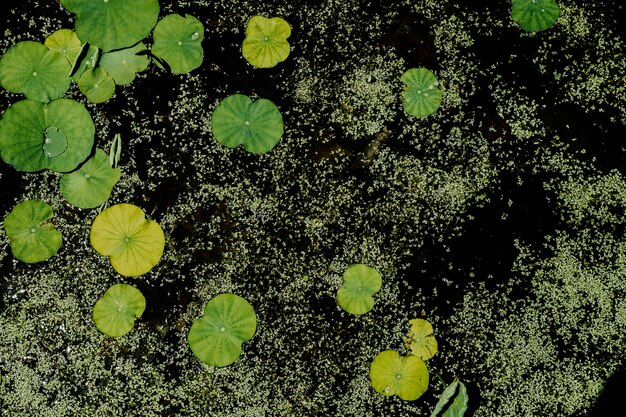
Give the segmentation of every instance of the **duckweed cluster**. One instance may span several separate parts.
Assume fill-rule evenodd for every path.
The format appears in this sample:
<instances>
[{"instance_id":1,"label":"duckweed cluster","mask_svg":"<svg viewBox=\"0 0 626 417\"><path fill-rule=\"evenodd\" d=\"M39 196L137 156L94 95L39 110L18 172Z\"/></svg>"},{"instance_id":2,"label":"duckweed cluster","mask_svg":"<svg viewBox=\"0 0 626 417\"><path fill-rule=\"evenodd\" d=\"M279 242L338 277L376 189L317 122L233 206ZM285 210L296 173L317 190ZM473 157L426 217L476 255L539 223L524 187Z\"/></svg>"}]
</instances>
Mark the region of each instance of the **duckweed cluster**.
<instances>
[{"instance_id":1,"label":"duckweed cluster","mask_svg":"<svg viewBox=\"0 0 626 417\"><path fill-rule=\"evenodd\" d=\"M561 16L553 28L534 36L517 31L506 2L491 9L449 1L403 0L376 7L353 0L312 2L164 1L162 14L190 12L205 24L204 48L215 43L198 72L172 76L152 67L105 104L85 103L95 121L97 145L105 150L113 135L121 132L126 146L119 165L123 174L108 203L135 203L163 227L167 245L159 266L131 282L146 296L147 308L131 333L117 339L106 338L91 323L92 308L104 290L120 280L105 258L95 254L87 239L95 211L72 208L56 193L60 173L17 174L5 165L0 168L0 218L22 199L41 199L53 206L56 227L68 241L55 257L35 267L12 260L4 231L0 231L0 416L322 416L428 415L444 386L433 378L429 391L414 403L381 396L371 388L368 374L370 361L384 349L408 353L402 342L409 318L427 317L445 348L429 361L429 371L451 382L457 374L469 390L470 411L477 417L575 416L590 410L608 378L625 360L626 301L623 224L626 188L621 153L609 157L587 140L585 132L568 129L568 105L577 105L582 118L601 119L616 132L626 124L623 43L606 1L583 5L561 0ZM236 362L222 369L201 365L186 345L186 334L208 299L222 292L237 293L254 305L258 330ZM286 128L282 139L271 152L258 156L220 146L210 135L210 115L221 98L236 92L271 99L281 110ZM292 25L291 56L268 74L248 66L239 53L246 21L256 14L282 17ZM426 119L410 120L400 112L398 78L405 68L422 66L424 58L433 62L444 94L440 109ZM0 54L19 40L40 39L61 27L71 27L71 15L54 2L32 1L6 12L15 29L0 35ZM371 312L357 318L342 311L335 297L344 270L355 262L370 265L386 277ZM517 57L499 56L485 65L483 53L502 34L518 47ZM541 196L549 219L523 223L530 191ZM0 90L0 109L17 100L16 96ZM503 237L483 231L486 223L508 231ZM479 254L484 245L487 258L468 259L465 249ZM85 102L74 85L68 96ZM417 30L423 38L403 46ZM391 24L400 16L411 16L413 20ZM556 105L562 118L549 119ZM521 74L522 69L534 77L531 84ZM3 184L20 185L18 194Z\"/></svg>"}]
</instances>

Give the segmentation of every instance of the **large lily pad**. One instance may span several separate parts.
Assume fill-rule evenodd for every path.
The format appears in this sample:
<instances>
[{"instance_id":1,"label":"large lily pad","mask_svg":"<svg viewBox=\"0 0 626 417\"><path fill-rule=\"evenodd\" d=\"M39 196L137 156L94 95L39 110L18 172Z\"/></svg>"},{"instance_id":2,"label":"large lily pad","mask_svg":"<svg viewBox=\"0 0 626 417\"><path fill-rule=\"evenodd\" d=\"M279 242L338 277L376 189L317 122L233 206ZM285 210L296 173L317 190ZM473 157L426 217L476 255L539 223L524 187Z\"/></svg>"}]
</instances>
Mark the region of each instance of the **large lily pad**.
<instances>
[{"instance_id":1,"label":"large lily pad","mask_svg":"<svg viewBox=\"0 0 626 417\"><path fill-rule=\"evenodd\" d=\"M101 103L106 101L112 97L115 91L115 83L112 77L103 69L99 67L87 69L80 77L78 81L79 90L86 96L88 100L94 103Z\"/></svg>"},{"instance_id":2,"label":"large lily pad","mask_svg":"<svg viewBox=\"0 0 626 417\"><path fill-rule=\"evenodd\" d=\"M6 90L16 93L23 93L29 99L47 102L60 97L66 92L70 85L70 79L68 75L71 67L66 58L62 55L49 49L40 43L31 41L22 41L12 46L0 59L0 83Z\"/></svg>"},{"instance_id":3,"label":"large lily pad","mask_svg":"<svg viewBox=\"0 0 626 417\"><path fill-rule=\"evenodd\" d=\"M67 99L58 99L46 104L31 100L22 100L10 106L5 112L0 122L0 156L7 163L14 166L18 170L31 172L47 169L60 172L72 171L90 155L93 144L95 128L90 115L83 105L75 101Z\"/></svg>"},{"instance_id":4,"label":"large lily pad","mask_svg":"<svg viewBox=\"0 0 626 417\"><path fill-rule=\"evenodd\" d=\"M404 357L400 356L398 352L391 350L381 352L377 355L371 364L370 369L370 378L372 386L376 391L386 396L398 395L399 399L410 401L415 400L425 393L428 387L429 379L428 371L424 362L415 356L408 356Z\"/></svg>"},{"instance_id":5,"label":"large lily pad","mask_svg":"<svg viewBox=\"0 0 626 417\"><path fill-rule=\"evenodd\" d=\"M405 85L404 91L402 93L402 103L405 110L409 114L418 117L425 117L435 112L439 107L442 99L442 95L441 91L438 87L438 82L434 74L430 71L424 68L414 68L408 70L402 75L401 80Z\"/></svg>"},{"instance_id":6,"label":"large lily pad","mask_svg":"<svg viewBox=\"0 0 626 417\"><path fill-rule=\"evenodd\" d=\"M102 211L93 222L90 235L90 241L95 250L102 255L108 256L114 269L123 276L138 276L146 273L156 265L163 254L165 242L164 233L157 222L145 218L145 214L139 207L129 204L117 204Z\"/></svg>"},{"instance_id":7,"label":"large lily pad","mask_svg":"<svg viewBox=\"0 0 626 417\"><path fill-rule=\"evenodd\" d=\"M109 197L113 187L119 180L121 173L119 168L112 168L109 162L109 157L100 149L96 149L95 155L86 162L77 170L71 173L63 175L60 180L60 191L64 198L72 205L82 208L91 208L96 207L105 202Z\"/></svg>"},{"instance_id":8,"label":"large lily pad","mask_svg":"<svg viewBox=\"0 0 626 417\"><path fill-rule=\"evenodd\" d=\"M438 344L436 338L434 337L432 325L426 320L417 318L409 321L411 327L407 335L408 336L403 339L413 354L425 361L433 357L438 349Z\"/></svg>"},{"instance_id":9,"label":"large lily pad","mask_svg":"<svg viewBox=\"0 0 626 417\"><path fill-rule=\"evenodd\" d=\"M142 293L136 288L127 284L115 284L108 289L96 303L93 309L93 320L99 331L109 336L118 337L125 335L134 327L134 323L137 318L141 317L146 307L146 300Z\"/></svg>"},{"instance_id":10,"label":"large lily pad","mask_svg":"<svg viewBox=\"0 0 626 417\"><path fill-rule=\"evenodd\" d=\"M183 17L177 14L171 14L160 20L156 26L153 34L154 42L151 52L157 57L166 61L172 72L178 74L187 73L197 68L202 64L203 58L203 49L201 45L204 35L204 28L201 22L193 16L187 15Z\"/></svg>"},{"instance_id":11,"label":"large lily pad","mask_svg":"<svg viewBox=\"0 0 626 417\"><path fill-rule=\"evenodd\" d=\"M59 53L65 57L71 65L73 64L82 48L82 45L80 40L74 31L69 29L61 29L54 32L47 37L44 43L44 45L52 51Z\"/></svg>"},{"instance_id":12,"label":"large lily pad","mask_svg":"<svg viewBox=\"0 0 626 417\"><path fill-rule=\"evenodd\" d=\"M560 12L559 6L555 0L512 0L512 10L511 12L512 18L523 30L530 32L536 32L545 30L553 26L558 19Z\"/></svg>"},{"instance_id":13,"label":"large lily pad","mask_svg":"<svg viewBox=\"0 0 626 417\"><path fill-rule=\"evenodd\" d=\"M205 307L203 316L194 322L188 334L188 342L193 354L206 364L221 367L232 364L240 356L242 343L251 339L256 330L256 317L253 307L242 297L232 294L219 294L210 300Z\"/></svg>"},{"instance_id":14,"label":"large lily pad","mask_svg":"<svg viewBox=\"0 0 626 417\"><path fill-rule=\"evenodd\" d=\"M269 19L262 16L253 16L249 21L246 28L246 37L243 42L242 47L242 54L247 61L254 66L260 68L268 68L276 66L280 62L286 60L290 51L290 46L287 40L291 33L291 29L288 23L284 19L276 17Z\"/></svg>"},{"instance_id":15,"label":"large lily pad","mask_svg":"<svg viewBox=\"0 0 626 417\"><path fill-rule=\"evenodd\" d=\"M4 228L6 233L10 240L11 251L16 258L24 262L31 263L39 262L47 259L56 254L62 242L62 234L54 228L54 226L50 221L54 215L52 208L46 203L40 200L27 200L16 205L13 209L6 217L4 223Z\"/></svg>"},{"instance_id":16,"label":"large lily pad","mask_svg":"<svg viewBox=\"0 0 626 417\"><path fill-rule=\"evenodd\" d=\"M76 14L76 22L75 27L78 37L84 42L97 46L107 52L111 50L129 47L147 37L158 20L159 8L158 0L62 0L63 7Z\"/></svg>"},{"instance_id":17,"label":"large lily pad","mask_svg":"<svg viewBox=\"0 0 626 417\"><path fill-rule=\"evenodd\" d=\"M263 153L272 149L279 140L283 132L283 122L281 113L271 100L259 99L253 102L249 97L239 94L235 94L224 99L218 104L212 115L211 125L212 133L219 143L230 148L234 148L241 144L250 152L257 153Z\"/></svg>"},{"instance_id":18,"label":"large lily pad","mask_svg":"<svg viewBox=\"0 0 626 417\"><path fill-rule=\"evenodd\" d=\"M100 60L100 67L106 71L113 79L117 85L123 85L130 84L134 79L137 73L146 69L149 64L149 58L145 55L137 55L137 53L147 50L145 44L140 43L132 47L103 54Z\"/></svg>"},{"instance_id":19,"label":"large lily pad","mask_svg":"<svg viewBox=\"0 0 626 417\"><path fill-rule=\"evenodd\" d=\"M349 267L343 274L343 283L339 288L337 292L337 299L340 306L349 313L357 315L365 314L373 308L374 302L373 295L380 290L382 283L381 274L375 269L363 264L356 264Z\"/></svg>"}]
</instances>

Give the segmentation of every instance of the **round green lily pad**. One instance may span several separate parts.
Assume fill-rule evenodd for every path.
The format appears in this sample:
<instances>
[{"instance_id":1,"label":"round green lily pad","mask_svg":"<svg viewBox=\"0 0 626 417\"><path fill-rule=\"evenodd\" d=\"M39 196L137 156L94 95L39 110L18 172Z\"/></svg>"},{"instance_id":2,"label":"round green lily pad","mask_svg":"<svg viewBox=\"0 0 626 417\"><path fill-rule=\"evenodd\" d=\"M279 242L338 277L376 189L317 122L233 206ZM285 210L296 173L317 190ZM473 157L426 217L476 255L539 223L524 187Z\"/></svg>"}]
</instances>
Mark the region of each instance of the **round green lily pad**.
<instances>
[{"instance_id":1,"label":"round green lily pad","mask_svg":"<svg viewBox=\"0 0 626 417\"><path fill-rule=\"evenodd\" d=\"M363 264L356 264L349 267L343 274L343 283L339 288L337 292L337 299L340 306L349 313L357 315L365 314L373 308L374 302L373 295L380 290L382 283L381 274L375 269Z\"/></svg>"},{"instance_id":2,"label":"round green lily pad","mask_svg":"<svg viewBox=\"0 0 626 417\"><path fill-rule=\"evenodd\" d=\"M136 288L127 284L115 284L109 288L95 304L93 310L93 320L99 331L106 335L113 337L119 337L125 335L134 327L134 323L137 318L141 317L146 307L146 300L142 293Z\"/></svg>"},{"instance_id":3,"label":"round green lily pad","mask_svg":"<svg viewBox=\"0 0 626 417\"><path fill-rule=\"evenodd\" d=\"M153 33L154 43L151 50L154 55L166 61L173 73L178 74L187 73L197 68L202 64L203 58L203 49L201 45L204 35L204 28L201 22L193 16L187 15L183 17L177 14L167 15L157 23Z\"/></svg>"},{"instance_id":4,"label":"round green lily pad","mask_svg":"<svg viewBox=\"0 0 626 417\"><path fill-rule=\"evenodd\" d=\"M0 122L0 157L7 163L14 166L16 170L31 172L47 169L59 172L65 172L72 171L90 155L93 144L95 129L93 122L89 113L82 104L70 99L58 99L46 104L32 100L23 100L13 104L6 110Z\"/></svg>"},{"instance_id":5,"label":"round green lily pad","mask_svg":"<svg viewBox=\"0 0 626 417\"><path fill-rule=\"evenodd\" d=\"M52 208L46 203L40 200L27 200L16 205L13 209L6 217L4 221L4 228L6 233L10 240L11 251L16 258L24 262L31 263L39 262L47 259L56 254L62 242L62 234L54 228L54 226L50 221L54 215Z\"/></svg>"},{"instance_id":6,"label":"round green lily pad","mask_svg":"<svg viewBox=\"0 0 626 417\"><path fill-rule=\"evenodd\" d=\"M410 349L413 355L414 355L425 361L433 357L438 349L438 344L436 338L434 337L432 325L428 321L417 318L409 321L411 327L407 335L404 339L405 342Z\"/></svg>"},{"instance_id":7,"label":"round green lily pad","mask_svg":"<svg viewBox=\"0 0 626 417\"><path fill-rule=\"evenodd\" d=\"M90 241L95 250L102 255L108 256L114 269L123 276L138 276L146 273L156 265L163 254L165 243L164 233L158 223L152 220L145 219L145 213L138 207L131 204L117 204L102 211L95 219L92 225L90 236Z\"/></svg>"},{"instance_id":8,"label":"round green lily pad","mask_svg":"<svg viewBox=\"0 0 626 417\"><path fill-rule=\"evenodd\" d=\"M137 53L146 50L145 44L140 43L132 47L103 54L100 60L99 66L107 72L113 79L117 85L123 85L130 84L134 79L137 73L146 69L149 64L149 58L145 55L137 55Z\"/></svg>"},{"instance_id":9,"label":"round green lily pad","mask_svg":"<svg viewBox=\"0 0 626 417\"><path fill-rule=\"evenodd\" d=\"M159 8L158 0L62 0L63 7L76 15L75 29L78 36L83 42L87 42L100 48L105 52L131 46L147 37L158 20Z\"/></svg>"},{"instance_id":10,"label":"round green lily pad","mask_svg":"<svg viewBox=\"0 0 626 417\"><path fill-rule=\"evenodd\" d=\"M86 96L88 100L94 103L101 103L106 101L113 96L115 89L115 83L112 77L103 69L99 67L88 69L81 75L78 81L78 89Z\"/></svg>"},{"instance_id":11,"label":"round green lily pad","mask_svg":"<svg viewBox=\"0 0 626 417\"><path fill-rule=\"evenodd\" d=\"M70 64L64 56L49 49L40 43L31 41L22 41L12 46L0 59L0 85L9 91L16 93L22 93L29 99L47 102L60 97L66 92L70 85L70 79L68 75L70 70Z\"/></svg>"},{"instance_id":12,"label":"round green lily pad","mask_svg":"<svg viewBox=\"0 0 626 417\"><path fill-rule=\"evenodd\" d=\"M221 367L232 364L240 356L242 343L251 339L256 330L256 317L253 307L242 297L232 294L219 294L210 300L205 307L203 316L197 319L192 325L188 335L188 343L194 355L204 363L209 365Z\"/></svg>"},{"instance_id":13,"label":"round green lily pad","mask_svg":"<svg viewBox=\"0 0 626 417\"><path fill-rule=\"evenodd\" d=\"M512 18L523 30L530 32L536 32L545 30L551 27L558 19L560 12L559 6L555 0L512 0Z\"/></svg>"},{"instance_id":14,"label":"round green lily pad","mask_svg":"<svg viewBox=\"0 0 626 417\"><path fill-rule=\"evenodd\" d=\"M442 99L442 95L441 91L438 87L438 82L434 74L430 71L424 68L415 68L407 70L402 76L401 80L405 85L402 95L402 104L406 112L411 115L418 117L425 117L435 112L439 107Z\"/></svg>"},{"instance_id":15,"label":"round green lily pad","mask_svg":"<svg viewBox=\"0 0 626 417\"><path fill-rule=\"evenodd\" d=\"M253 102L248 96L236 94L223 99L217 106L212 115L211 126L212 132L217 141L226 147L234 148L242 144L247 151L254 153L263 153L272 149L279 140L283 133L283 122L281 113L271 100L259 99Z\"/></svg>"},{"instance_id":16,"label":"round green lily pad","mask_svg":"<svg viewBox=\"0 0 626 417\"><path fill-rule=\"evenodd\" d=\"M254 66L260 68L268 68L276 66L280 62L286 60L290 51L290 46L287 40L291 33L291 29L288 23L284 19L276 17L269 19L262 16L253 16L248 22L246 29L246 37L243 42L242 47L242 54L247 61Z\"/></svg>"},{"instance_id":17,"label":"round green lily pad","mask_svg":"<svg viewBox=\"0 0 626 417\"><path fill-rule=\"evenodd\" d=\"M397 395L400 399L410 401L416 400L427 391L429 380L429 376L427 368L424 362L416 356L408 356L404 357L400 356L398 352L391 350L381 352L377 355L371 364L370 369L370 378L372 386L376 391L386 396Z\"/></svg>"},{"instance_id":18,"label":"round green lily pad","mask_svg":"<svg viewBox=\"0 0 626 417\"><path fill-rule=\"evenodd\" d=\"M64 198L72 205L82 208L91 208L96 207L105 202L109 197L113 187L119 180L121 173L119 168L112 168L109 162L109 157L100 149L96 149L95 155L86 162L77 170L71 173L63 174L60 180L60 191Z\"/></svg>"},{"instance_id":19,"label":"round green lily pad","mask_svg":"<svg viewBox=\"0 0 626 417\"><path fill-rule=\"evenodd\" d=\"M52 51L59 53L65 57L71 65L75 61L82 47L80 40L74 31L69 29L61 29L54 32L47 37L44 43L44 45Z\"/></svg>"}]
</instances>

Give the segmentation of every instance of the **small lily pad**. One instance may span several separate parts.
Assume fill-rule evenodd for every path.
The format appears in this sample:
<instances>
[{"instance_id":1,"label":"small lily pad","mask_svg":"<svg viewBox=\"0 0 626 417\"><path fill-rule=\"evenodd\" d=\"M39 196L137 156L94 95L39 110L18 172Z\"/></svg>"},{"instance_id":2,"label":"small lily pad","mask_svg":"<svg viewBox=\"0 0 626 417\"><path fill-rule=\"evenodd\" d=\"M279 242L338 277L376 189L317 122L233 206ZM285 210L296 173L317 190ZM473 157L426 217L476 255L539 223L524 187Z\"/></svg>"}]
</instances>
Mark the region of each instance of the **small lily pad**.
<instances>
[{"instance_id":1,"label":"small lily pad","mask_svg":"<svg viewBox=\"0 0 626 417\"><path fill-rule=\"evenodd\" d=\"M54 226L50 221L54 215L52 208L46 203L40 200L27 200L16 205L13 209L6 217L4 221L4 228L6 233L10 240L11 251L16 258L24 262L31 263L35 263L48 259L57 253L62 243L62 234L54 228Z\"/></svg>"},{"instance_id":2,"label":"small lily pad","mask_svg":"<svg viewBox=\"0 0 626 417\"><path fill-rule=\"evenodd\" d=\"M440 412L445 411L440 417L463 417L468 407L468 397L466 388L464 384L455 379L443 392L430 417L438 417ZM450 405L449 402L454 397L453 401ZM457 387L459 388L457 394Z\"/></svg>"},{"instance_id":3,"label":"small lily pad","mask_svg":"<svg viewBox=\"0 0 626 417\"><path fill-rule=\"evenodd\" d=\"M61 29L54 32L47 37L44 43L44 45L52 51L59 53L65 57L71 65L75 61L82 47L81 41L73 30L67 29Z\"/></svg>"},{"instance_id":4,"label":"small lily pad","mask_svg":"<svg viewBox=\"0 0 626 417\"><path fill-rule=\"evenodd\" d=\"M418 117L425 117L435 112L439 107L442 100L442 95L441 91L438 87L438 82L434 74L430 71L424 68L415 68L407 70L402 76L401 80L405 85L402 95L402 103L405 110L408 114Z\"/></svg>"},{"instance_id":5,"label":"small lily pad","mask_svg":"<svg viewBox=\"0 0 626 417\"><path fill-rule=\"evenodd\" d=\"M94 103L101 103L106 101L112 97L115 91L115 83L112 77L103 69L99 67L87 69L81 76L78 82L78 89L86 96L88 100Z\"/></svg>"},{"instance_id":6,"label":"small lily pad","mask_svg":"<svg viewBox=\"0 0 626 417\"><path fill-rule=\"evenodd\" d=\"M545 30L553 26L558 19L560 12L559 6L555 0L512 0L512 8L511 15L513 20L524 30L530 32L536 32Z\"/></svg>"},{"instance_id":7,"label":"small lily pad","mask_svg":"<svg viewBox=\"0 0 626 417\"><path fill-rule=\"evenodd\" d=\"M407 335L404 339L405 342L410 349L412 354L420 358L425 361L433 357L438 349L438 344L436 338L434 337L432 325L428 321L417 318L409 321L411 327Z\"/></svg>"},{"instance_id":8,"label":"small lily pad","mask_svg":"<svg viewBox=\"0 0 626 417\"><path fill-rule=\"evenodd\" d=\"M404 357L400 356L398 352L391 350L387 350L378 354L372 362L370 368L370 378L372 386L376 391L386 396L397 395L400 399L410 401L416 400L427 391L429 380L429 376L427 368L424 362L416 356L408 356Z\"/></svg>"},{"instance_id":9,"label":"small lily pad","mask_svg":"<svg viewBox=\"0 0 626 417\"><path fill-rule=\"evenodd\" d=\"M242 297L232 294L219 294L210 300L205 307L203 316L197 319L192 325L188 335L188 343L194 355L204 363L213 366L223 367L232 364L241 355L242 343L251 339L256 330L256 315L252 306Z\"/></svg>"},{"instance_id":10,"label":"small lily pad","mask_svg":"<svg viewBox=\"0 0 626 417\"><path fill-rule=\"evenodd\" d=\"M187 73L197 68L202 64L203 58L203 49L201 45L204 35L204 28L201 22L190 14L183 17L177 14L171 14L160 20L156 26L153 33L154 43L151 50L154 55L166 61L173 73L178 74Z\"/></svg>"},{"instance_id":11,"label":"small lily pad","mask_svg":"<svg viewBox=\"0 0 626 417\"><path fill-rule=\"evenodd\" d=\"M159 8L158 0L62 0L61 2L65 8L76 15L75 29L78 36L83 42L87 42L100 48L107 52L111 50L129 47L147 37L158 20Z\"/></svg>"},{"instance_id":12,"label":"small lily pad","mask_svg":"<svg viewBox=\"0 0 626 417\"><path fill-rule=\"evenodd\" d=\"M92 225L90 236L90 241L95 250L102 255L108 256L114 269L123 276L138 276L146 273L158 263L164 251L165 240L163 231L157 222L145 219L145 213L138 207L131 204L117 204L102 211L95 219Z\"/></svg>"},{"instance_id":13,"label":"small lily pad","mask_svg":"<svg viewBox=\"0 0 626 417\"><path fill-rule=\"evenodd\" d=\"M60 191L64 198L72 205L82 208L91 208L99 206L108 199L114 185L119 181L121 173L119 168L112 168L109 162L109 157L100 149L96 149L95 155L84 163L79 169L71 173L62 175L60 182Z\"/></svg>"},{"instance_id":14,"label":"small lily pad","mask_svg":"<svg viewBox=\"0 0 626 417\"><path fill-rule=\"evenodd\" d=\"M12 46L0 59L0 83L6 90L16 93L23 93L29 99L47 102L60 97L66 92L70 85L70 79L68 75L70 68L70 64L64 56L49 49L40 43L31 41L22 41Z\"/></svg>"},{"instance_id":15,"label":"small lily pad","mask_svg":"<svg viewBox=\"0 0 626 417\"><path fill-rule=\"evenodd\" d=\"M47 169L59 172L68 172L73 170L89 156L93 145L95 128L90 115L83 105L73 100L65 99L58 99L46 104L32 100L23 100L13 104L6 110L0 122L0 155L4 161L22 171L31 172Z\"/></svg>"},{"instance_id":16,"label":"small lily pad","mask_svg":"<svg viewBox=\"0 0 626 417\"><path fill-rule=\"evenodd\" d=\"M132 47L103 54L100 60L99 66L107 72L113 79L117 85L126 85L131 83L134 79L136 74L146 69L149 64L149 58L145 55L137 55L137 53L146 50L145 44L140 43Z\"/></svg>"},{"instance_id":17,"label":"small lily pad","mask_svg":"<svg viewBox=\"0 0 626 417\"><path fill-rule=\"evenodd\" d=\"M262 153L270 151L280 139L283 133L283 124L282 115L274 103L266 99L259 99L253 102L249 97L239 94L235 94L224 99L218 104L212 115L211 125L212 133L219 143L230 148L234 148L241 144L251 153Z\"/></svg>"},{"instance_id":18,"label":"small lily pad","mask_svg":"<svg viewBox=\"0 0 626 417\"><path fill-rule=\"evenodd\" d=\"M260 68L270 68L275 66L280 62L285 61L290 52L290 46L287 40L291 33L291 29L288 23L284 19L277 17L269 19L262 16L253 16L248 22L246 29L246 37L243 42L242 47L242 54L247 61L254 66Z\"/></svg>"},{"instance_id":19,"label":"small lily pad","mask_svg":"<svg viewBox=\"0 0 626 417\"><path fill-rule=\"evenodd\" d=\"M363 264L356 264L349 267L343 274L343 283L339 288L337 292L337 299L340 306L349 313L357 315L365 314L373 308L374 302L373 295L380 290L382 283L381 274L375 269Z\"/></svg>"},{"instance_id":20,"label":"small lily pad","mask_svg":"<svg viewBox=\"0 0 626 417\"><path fill-rule=\"evenodd\" d=\"M136 288L127 284L115 284L109 288L95 304L93 310L93 320L99 331L106 335L113 337L119 337L125 335L134 327L134 323L137 318L141 317L146 307L146 300L142 293Z\"/></svg>"}]
</instances>

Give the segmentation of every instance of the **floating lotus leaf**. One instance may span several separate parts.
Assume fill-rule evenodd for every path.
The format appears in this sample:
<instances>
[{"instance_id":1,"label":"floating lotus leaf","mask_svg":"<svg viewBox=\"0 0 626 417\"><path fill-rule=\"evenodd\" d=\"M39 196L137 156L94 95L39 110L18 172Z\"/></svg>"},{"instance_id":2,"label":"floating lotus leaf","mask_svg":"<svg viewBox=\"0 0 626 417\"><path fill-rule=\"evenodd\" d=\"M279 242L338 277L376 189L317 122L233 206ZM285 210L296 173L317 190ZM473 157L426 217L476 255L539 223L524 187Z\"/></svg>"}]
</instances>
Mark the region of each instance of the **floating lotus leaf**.
<instances>
[{"instance_id":1,"label":"floating lotus leaf","mask_svg":"<svg viewBox=\"0 0 626 417\"><path fill-rule=\"evenodd\" d=\"M438 417L439 413L445 409L445 411L440 417L463 417L468 407L468 397L466 388L464 384L455 379L443 392L430 417ZM452 404L448 405L454 395L454 399ZM457 387L459 388L457 394Z\"/></svg>"},{"instance_id":2,"label":"floating lotus leaf","mask_svg":"<svg viewBox=\"0 0 626 417\"><path fill-rule=\"evenodd\" d=\"M290 51L290 46L287 40L291 33L291 29L288 23L281 18L275 17L270 19L260 16L253 16L249 21L246 28L246 37L243 42L242 47L242 54L247 61L254 66L260 68L268 68L276 66L280 62L286 60Z\"/></svg>"},{"instance_id":3,"label":"floating lotus leaf","mask_svg":"<svg viewBox=\"0 0 626 417\"><path fill-rule=\"evenodd\" d=\"M31 172L47 169L59 172L65 172L72 171L90 155L93 144L95 128L90 115L83 105L75 101L67 99L58 99L46 104L31 100L22 100L10 106L5 112L0 122L0 157L7 163L14 166L18 170Z\"/></svg>"},{"instance_id":4,"label":"floating lotus leaf","mask_svg":"<svg viewBox=\"0 0 626 417\"><path fill-rule=\"evenodd\" d=\"M73 81L78 82L80 78L88 69L95 68L96 62L99 55L99 51L97 47L86 44L85 43L84 47L88 47L86 51L79 54L73 64L72 73L71 77Z\"/></svg>"},{"instance_id":5,"label":"floating lotus leaf","mask_svg":"<svg viewBox=\"0 0 626 417\"><path fill-rule=\"evenodd\" d=\"M101 103L106 101L113 96L115 89L115 83L112 77L103 69L99 67L88 69L81 75L78 81L78 89L86 96L88 100L94 103Z\"/></svg>"},{"instance_id":6,"label":"floating lotus leaf","mask_svg":"<svg viewBox=\"0 0 626 417\"><path fill-rule=\"evenodd\" d=\"M137 318L141 317L146 307L146 300L142 293L136 288L127 284L115 284L109 288L95 304L93 310L93 320L99 331L106 335L113 337L119 337L125 335L134 327L134 323Z\"/></svg>"},{"instance_id":7,"label":"floating lotus leaf","mask_svg":"<svg viewBox=\"0 0 626 417\"><path fill-rule=\"evenodd\" d=\"M530 32L536 32L545 30L551 27L558 19L560 11L559 6L555 0L512 0L512 18L523 30Z\"/></svg>"},{"instance_id":8,"label":"floating lotus leaf","mask_svg":"<svg viewBox=\"0 0 626 417\"><path fill-rule=\"evenodd\" d=\"M398 352L391 350L381 352L377 355L371 364L370 369L370 378L372 386L376 391L386 396L397 395L400 399L410 401L415 400L425 393L428 387L429 379L428 371L424 362L416 356L410 356L404 357L400 356Z\"/></svg>"},{"instance_id":9,"label":"floating lotus leaf","mask_svg":"<svg viewBox=\"0 0 626 417\"><path fill-rule=\"evenodd\" d=\"M146 273L156 265L163 254L165 242L163 231L157 222L145 219L145 214L139 207L129 204L117 204L102 211L95 219L92 225L90 236L90 241L95 250L102 255L108 256L114 269L123 276L138 276Z\"/></svg>"},{"instance_id":10,"label":"floating lotus leaf","mask_svg":"<svg viewBox=\"0 0 626 417\"><path fill-rule=\"evenodd\" d=\"M442 95L441 91L438 87L438 82L434 74L430 71L424 68L414 68L408 70L402 75L401 80L405 85L404 91L402 93L402 103L405 110L408 114L418 117L425 117L436 111L439 107L442 99Z\"/></svg>"},{"instance_id":11,"label":"floating lotus leaf","mask_svg":"<svg viewBox=\"0 0 626 417\"><path fill-rule=\"evenodd\" d=\"M62 242L62 234L54 228L54 226L50 221L54 216L52 208L46 203L40 200L27 200L16 205L13 209L6 217L4 221L4 228L6 233L10 240L10 247L15 258L28 263L36 263L47 259L56 254Z\"/></svg>"},{"instance_id":12,"label":"floating lotus leaf","mask_svg":"<svg viewBox=\"0 0 626 417\"><path fill-rule=\"evenodd\" d=\"M221 367L229 365L235 361L240 356L242 343L251 339L256 330L256 317L253 307L243 298L233 294L220 294L211 299L204 308L204 316L197 319L192 325L188 335L188 343L194 355L204 363L209 365Z\"/></svg>"},{"instance_id":13,"label":"floating lotus leaf","mask_svg":"<svg viewBox=\"0 0 626 417\"><path fill-rule=\"evenodd\" d=\"M239 94L235 94L224 99L218 104L212 115L211 125L212 133L219 143L230 148L234 148L241 144L250 152L257 153L263 153L272 149L279 140L283 132L283 122L281 113L273 103L266 99L259 99L253 102L249 97Z\"/></svg>"},{"instance_id":14,"label":"floating lotus leaf","mask_svg":"<svg viewBox=\"0 0 626 417\"><path fill-rule=\"evenodd\" d=\"M91 208L99 206L106 201L109 197L113 187L119 180L120 176L120 169L111 167L109 163L109 157L100 149L96 149L95 155L86 162L77 170L71 173L63 175L60 180L60 191L64 198L72 205L82 208Z\"/></svg>"},{"instance_id":15,"label":"floating lotus leaf","mask_svg":"<svg viewBox=\"0 0 626 417\"><path fill-rule=\"evenodd\" d=\"M82 47L81 41L73 30L67 29L60 29L49 35L43 44L52 51L59 53L65 57L71 65L75 61Z\"/></svg>"},{"instance_id":16,"label":"floating lotus leaf","mask_svg":"<svg viewBox=\"0 0 626 417\"><path fill-rule=\"evenodd\" d=\"M12 46L0 59L0 83L6 90L16 93L23 93L29 99L47 102L60 97L66 92L70 85L70 79L68 75L70 69L70 65L64 56L49 49L40 43L29 41L23 41Z\"/></svg>"},{"instance_id":17,"label":"floating lotus leaf","mask_svg":"<svg viewBox=\"0 0 626 417\"><path fill-rule=\"evenodd\" d=\"M100 60L99 66L107 72L113 79L117 85L123 85L130 84L134 79L137 73L146 69L149 64L149 58L145 55L137 55L137 53L146 50L145 44L140 43L132 47L103 54Z\"/></svg>"},{"instance_id":18,"label":"floating lotus leaf","mask_svg":"<svg viewBox=\"0 0 626 417\"><path fill-rule=\"evenodd\" d=\"M171 14L160 20L156 26L153 33L154 43L151 50L152 54L166 61L170 67L172 72L178 74L187 73L197 68L202 64L203 58L203 49L201 45L204 35L204 28L201 22L193 16L185 15L185 17L175 14Z\"/></svg>"},{"instance_id":19,"label":"floating lotus leaf","mask_svg":"<svg viewBox=\"0 0 626 417\"><path fill-rule=\"evenodd\" d=\"M339 288L337 292L337 299L340 306L349 313L357 315L365 314L373 308L374 302L373 295L380 290L382 283L382 279L380 273L375 269L363 264L356 264L349 267L343 274L343 283Z\"/></svg>"},{"instance_id":20,"label":"floating lotus leaf","mask_svg":"<svg viewBox=\"0 0 626 417\"><path fill-rule=\"evenodd\" d=\"M111 50L129 47L147 37L158 20L159 5L157 0L62 0L63 7L76 14L76 22L75 27L78 37L84 42L97 46L107 52Z\"/></svg>"},{"instance_id":21,"label":"floating lotus leaf","mask_svg":"<svg viewBox=\"0 0 626 417\"><path fill-rule=\"evenodd\" d=\"M427 360L433 357L437 351L438 345L436 338L434 337L432 325L427 321L419 318L410 320L411 327L407 335L404 339L405 342L410 349L413 355L420 357L423 360Z\"/></svg>"}]
</instances>

